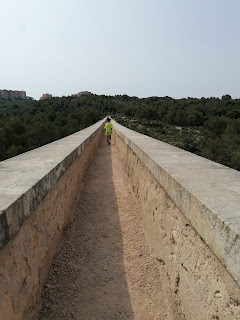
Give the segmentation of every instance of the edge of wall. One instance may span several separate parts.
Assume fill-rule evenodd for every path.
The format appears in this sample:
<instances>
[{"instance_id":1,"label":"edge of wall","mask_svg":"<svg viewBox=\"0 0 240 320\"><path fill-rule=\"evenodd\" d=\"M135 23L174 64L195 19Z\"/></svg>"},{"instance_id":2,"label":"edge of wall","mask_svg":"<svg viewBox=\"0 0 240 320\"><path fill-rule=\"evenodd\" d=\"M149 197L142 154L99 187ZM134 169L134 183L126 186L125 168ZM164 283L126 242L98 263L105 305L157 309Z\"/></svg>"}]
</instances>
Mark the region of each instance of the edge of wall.
<instances>
[{"instance_id":1,"label":"edge of wall","mask_svg":"<svg viewBox=\"0 0 240 320\"><path fill-rule=\"evenodd\" d=\"M0 163L0 249L6 246L9 241L14 237L24 222L37 207L43 199L56 184L63 175L79 156L91 140L97 133L104 121L103 119L95 124L78 132L64 138L41 147L1 162Z\"/></svg>"},{"instance_id":2,"label":"edge of wall","mask_svg":"<svg viewBox=\"0 0 240 320\"><path fill-rule=\"evenodd\" d=\"M240 172L201 157L131 130L113 121L113 127L116 132L130 149L135 153L174 202L211 250L217 257L239 286L240 284L240 217L239 213L240 203Z\"/></svg>"}]
</instances>

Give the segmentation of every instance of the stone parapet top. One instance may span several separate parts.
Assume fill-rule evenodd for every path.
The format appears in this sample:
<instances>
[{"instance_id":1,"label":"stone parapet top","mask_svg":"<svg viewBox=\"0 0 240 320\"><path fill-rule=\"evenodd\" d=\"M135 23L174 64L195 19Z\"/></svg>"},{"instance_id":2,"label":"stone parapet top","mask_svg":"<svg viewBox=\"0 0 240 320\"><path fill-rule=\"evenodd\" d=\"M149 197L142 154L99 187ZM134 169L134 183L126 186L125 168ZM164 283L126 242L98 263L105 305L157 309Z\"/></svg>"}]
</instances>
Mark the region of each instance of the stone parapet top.
<instances>
[{"instance_id":1,"label":"stone parapet top","mask_svg":"<svg viewBox=\"0 0 240 320\"><path fill-rule=\"evenodd\" d=\"M240 285L240 172L168 144L141 134L122 126L113 120L113 127L116 132L140 159L174 202L198 233L239 285Z\"/></svg>"},{"instance_id":2,"label":"stone parapet top","mask_svg":"<svg viewBox=\"0 0 240 320\"><path fill-rule=\"evenodd\" d=\"M103 119L95 124L85 129L64 138L41 147L1 162L0 163L0 249L6 245L13 235L14 236L25 220L36 208L45 196L55 185L60 178L68 169L81 153L92 138L103 124Z\"/></svg>"}]
</instances>

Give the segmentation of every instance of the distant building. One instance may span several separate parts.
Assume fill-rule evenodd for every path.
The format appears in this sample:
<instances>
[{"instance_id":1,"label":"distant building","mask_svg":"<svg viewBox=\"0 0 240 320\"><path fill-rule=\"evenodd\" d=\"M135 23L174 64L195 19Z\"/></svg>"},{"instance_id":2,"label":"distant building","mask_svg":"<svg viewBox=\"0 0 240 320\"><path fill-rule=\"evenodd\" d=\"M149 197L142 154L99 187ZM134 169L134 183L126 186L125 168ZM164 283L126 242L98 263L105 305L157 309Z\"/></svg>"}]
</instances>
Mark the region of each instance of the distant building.
<instances>
[{"instance_id":1,"label":"distant building","mask_svg":"<svg viewBox=\"0 0 240 320\"><path fill-rule=\"evenodd\" d=\"M47 99L52 98L52 95L47 93L45 95L44 93L40 99Z\"/></svg>"},{"instance_id":2,"label":"distant building","mask_svg":"<svg viewBox=\"0 0 240 320\"><path fill-rule=\"evenodd\" d=\"M77 96L87 95L91 95L92 93L88 91L82 91L78 93Z\"/></svg>"},{"instance_id":3,"label":"distant building","mask_svg":"<svg viewBox=\"0 0 240 320\"><path fill-rule=\"evenodd\" d=\"M26 91L9 90L3 89L5 90L0 89L0 99L9 100L14 100L25 99L27 98L26 93Z\"/></svg>"}]
</instances>

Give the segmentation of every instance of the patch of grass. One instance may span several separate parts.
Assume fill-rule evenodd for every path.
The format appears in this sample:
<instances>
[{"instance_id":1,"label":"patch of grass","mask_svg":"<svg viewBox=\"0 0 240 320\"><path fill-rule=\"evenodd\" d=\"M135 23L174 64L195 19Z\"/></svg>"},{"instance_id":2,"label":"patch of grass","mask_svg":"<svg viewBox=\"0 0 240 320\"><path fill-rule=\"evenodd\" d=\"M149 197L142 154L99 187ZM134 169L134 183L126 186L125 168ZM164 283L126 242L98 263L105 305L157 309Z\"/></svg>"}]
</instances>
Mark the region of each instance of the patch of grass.
<instances>
[{"instance_id":1,"label":"patch of grass","mask_svg":"<svg viewBox=\"0 0 240 320\"><path fill-rule=\"evenodd\" d=\"M179 127L172 125L166 124L162 122L152 121L148 122L135 119L128 118L125 116L117 115L115 118L117 122L133 130L141 133L170 144L188 151L198 154L200 153L201 147L204 139L203 130L198 127L197 129L193 127Z\"/></svg>"}]
</instances>

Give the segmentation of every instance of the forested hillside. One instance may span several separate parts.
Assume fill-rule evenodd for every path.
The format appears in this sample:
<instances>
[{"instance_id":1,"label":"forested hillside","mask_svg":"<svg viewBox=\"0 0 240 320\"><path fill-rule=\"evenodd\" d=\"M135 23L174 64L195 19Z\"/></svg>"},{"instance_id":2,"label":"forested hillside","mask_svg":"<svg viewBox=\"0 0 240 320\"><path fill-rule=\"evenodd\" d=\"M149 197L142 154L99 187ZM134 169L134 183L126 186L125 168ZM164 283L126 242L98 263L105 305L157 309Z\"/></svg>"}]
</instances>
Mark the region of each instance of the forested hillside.
<instances>
[{"instance_id":1,"label":"forested hillside","mask_svg":"<svg viewBox=\"0 0 240 320\"><path fill-rule=\"evenodd\" d=\"M84 95L80 97L51 98L46 100L32 101L25 100L10 102L0 100L0 161L43 145L80 130L94 123L109 114L119 122L135 130L151 136L231 167L240 170L240 99L232 99L228 94L220 98L200 98L173 99L169 97L153 97L140 99L136 97L122 96L108 96Z\"/></svg>"}]
</instances>

